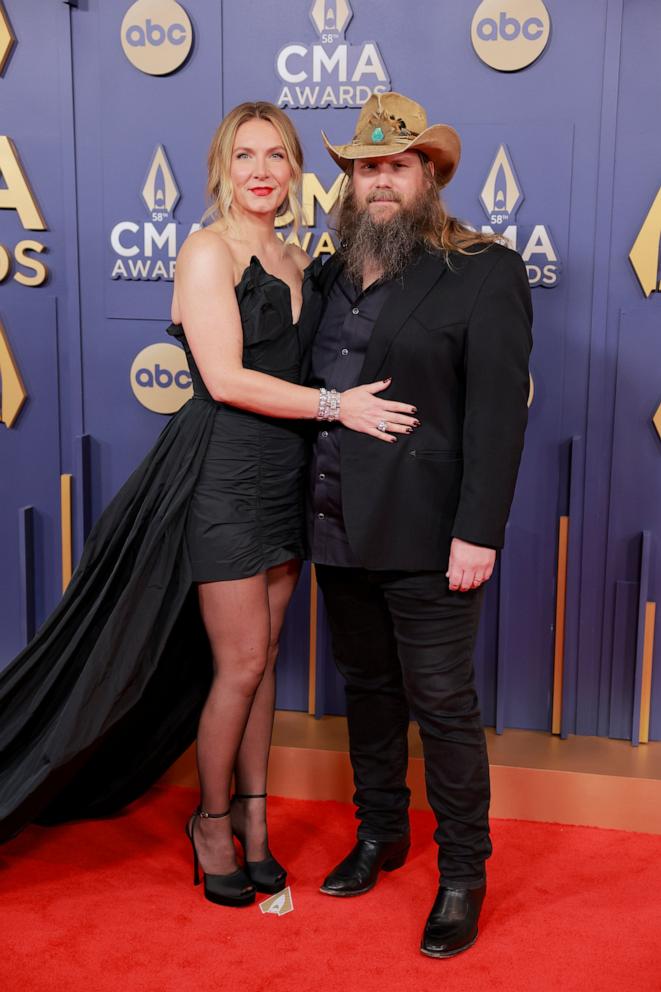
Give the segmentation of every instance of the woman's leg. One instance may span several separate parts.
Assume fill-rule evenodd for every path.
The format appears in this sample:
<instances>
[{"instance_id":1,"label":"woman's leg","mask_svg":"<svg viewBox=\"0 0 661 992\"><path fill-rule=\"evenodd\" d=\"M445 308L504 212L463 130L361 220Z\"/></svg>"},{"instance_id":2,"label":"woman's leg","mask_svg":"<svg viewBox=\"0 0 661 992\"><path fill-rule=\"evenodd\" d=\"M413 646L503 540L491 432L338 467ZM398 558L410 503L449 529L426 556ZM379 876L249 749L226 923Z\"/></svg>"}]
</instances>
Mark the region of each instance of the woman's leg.
<instances>
[{"instance_id":1,"label":"woman's leg","mask_svg":"<svg viewBox=\"0 0 661 992\"><path fill-rule=\"evenodd\" d=\"M201 790L201 806L207 812L220 813L229 808L230 787L237 755L257 692L261 684L268 658L271 635L270 602L267 574L261 574L247 579L199 584L198 589L200 608L213 653L214 677L200 720L197 743L197 758ZM230 817L220 819L199 819L195 829L195 839L202 867L208 874L226 874L236 869Z\"/></svg>"},{"instance_id":2,"label":"woman's leg","mask_svg":"<svg viewBox=\"0 0 661 992\"><path fill-rule=\"evenodd\" d=\"M267 575L270 622L270 635L266 668L255 697L237 757L235 772L235 791L241 794L260 794L266 792L267 769L272 733L275 702L275 667L278 651L278 643L286 611L300 573L300 561L292 560L268 570ZM235 825L246 838L246 859L252 861L258 861L267 857L266 800L253 799L248 801L237 800L233 805L232 816Z\"/></svg>"}]
</instances>

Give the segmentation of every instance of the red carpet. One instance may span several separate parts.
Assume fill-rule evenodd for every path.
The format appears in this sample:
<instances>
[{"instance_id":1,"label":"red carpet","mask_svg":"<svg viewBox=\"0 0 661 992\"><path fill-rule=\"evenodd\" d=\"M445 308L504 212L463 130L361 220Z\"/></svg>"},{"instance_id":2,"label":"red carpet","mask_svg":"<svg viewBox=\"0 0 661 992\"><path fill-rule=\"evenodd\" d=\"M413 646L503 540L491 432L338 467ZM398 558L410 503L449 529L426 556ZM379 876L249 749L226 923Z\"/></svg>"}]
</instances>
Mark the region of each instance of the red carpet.
<instances>
[{"instance_id":1,"label":"red carpet","mask_svg":"<svg viewBox=\"0 0 661 992\"><path fill-rule=\"evenodd\" d=\"M349 901L325 897L317 891L323 875L345 853L355 831L351 808L339 804L273 799L271 805L272 848L289 868L295 911L282 917L263 915L256 906L240 910L212 906L192 884L189 847L182 826L195 801L187 789L157 790L115 820L81 823L55 829L31 828L0 849L1 981L4 992L200 992L237 989L241 992L309 992L329 989L344 992L423 992L447 989L451 992L654 992L661 989L661 836L513 821L493 822L495 853L490 863L488 900L482 915L480 937L474 948L450 961L424 959L418 952L420 932L436 889L431 814L417 812L412 815L413 847L406 867L382 877L375 891Z\"/></svg>"}]
</instances>

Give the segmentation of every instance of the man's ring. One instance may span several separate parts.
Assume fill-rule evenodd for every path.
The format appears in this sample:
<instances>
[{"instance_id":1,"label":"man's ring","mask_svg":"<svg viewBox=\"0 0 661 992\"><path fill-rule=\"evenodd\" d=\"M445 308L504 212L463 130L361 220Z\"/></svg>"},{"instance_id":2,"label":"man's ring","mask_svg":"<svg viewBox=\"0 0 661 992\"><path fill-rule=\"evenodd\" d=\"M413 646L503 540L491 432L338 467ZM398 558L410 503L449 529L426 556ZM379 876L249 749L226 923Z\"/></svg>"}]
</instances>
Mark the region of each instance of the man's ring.
<instances>
[{"instance_id":1,"label":"man's ring","mask_svg":"<svg viewBox=\"0 0 661 992\"><path fill-rule=\"evenodd\" d=\"M380 420L376 426L378 431L383 432L387 431L387 424L384 420Z\"/></svg>"}]
</instances>

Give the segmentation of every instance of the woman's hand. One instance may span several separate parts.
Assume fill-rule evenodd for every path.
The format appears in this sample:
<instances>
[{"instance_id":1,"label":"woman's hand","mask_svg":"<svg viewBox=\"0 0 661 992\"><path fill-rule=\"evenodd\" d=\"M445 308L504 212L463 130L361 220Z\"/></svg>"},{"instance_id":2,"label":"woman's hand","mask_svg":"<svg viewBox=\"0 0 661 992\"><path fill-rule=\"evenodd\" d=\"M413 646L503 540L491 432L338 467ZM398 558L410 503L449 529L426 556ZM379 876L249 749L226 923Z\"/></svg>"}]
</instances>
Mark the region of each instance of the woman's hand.
<instances>
[{"instance_id":1,"label":"woman's hand","mask_svg":"<svg viewBox=\"0 0 661 992\"><path fill-rule=\"evenodd\" d=\"M421 425L415 416L417 409L409 404L381 398L374 395L390 386L391 379L385 380L352 388L341 393L340 414L339 420L344 426L356 431L361 432L391 443L397 440L396 434L408 434ZM385 424L385 428L379 429L379 424Z\"/></svg>"}]
</instances>

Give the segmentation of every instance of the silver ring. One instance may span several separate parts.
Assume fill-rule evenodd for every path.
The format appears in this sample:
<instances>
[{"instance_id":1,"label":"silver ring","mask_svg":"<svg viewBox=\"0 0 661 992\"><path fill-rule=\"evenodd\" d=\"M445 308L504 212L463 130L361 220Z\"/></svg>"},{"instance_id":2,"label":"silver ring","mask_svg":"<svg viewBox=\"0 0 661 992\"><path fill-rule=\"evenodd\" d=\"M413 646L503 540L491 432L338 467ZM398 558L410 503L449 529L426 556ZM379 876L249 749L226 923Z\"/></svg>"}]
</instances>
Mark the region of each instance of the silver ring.
<instances>
[{"instance_id":1,"label":"silver ring","mask_svg":"<svg viewBox=\"0 0 661 992\"><path fill-rule=\"evenodd\" d=\"M377 423L376 428L381 432L386 432L387 430L387 423L382 420Z\"/></svg>"}]
</instances>

